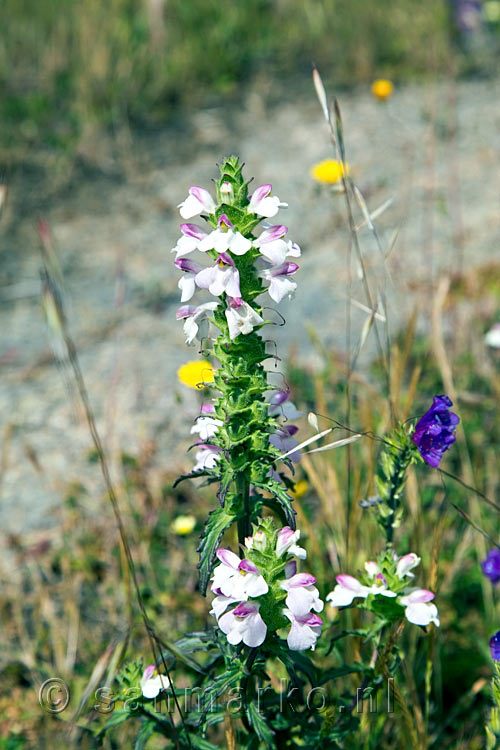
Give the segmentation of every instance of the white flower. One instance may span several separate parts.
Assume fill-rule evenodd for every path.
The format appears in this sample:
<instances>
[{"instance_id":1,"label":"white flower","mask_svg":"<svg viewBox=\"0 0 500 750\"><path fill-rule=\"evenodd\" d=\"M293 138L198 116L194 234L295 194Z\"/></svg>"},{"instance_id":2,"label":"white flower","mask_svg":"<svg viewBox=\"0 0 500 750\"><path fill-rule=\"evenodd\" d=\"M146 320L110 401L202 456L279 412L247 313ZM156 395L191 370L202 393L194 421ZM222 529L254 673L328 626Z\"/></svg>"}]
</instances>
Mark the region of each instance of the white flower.
<instances>
[{"instance_id":1,"label":"white flower","mask_svg":"<svg viewBox=\"0 0 500 750\"><path fill-rule=\"evenodd\" d=\"M210 612L210 614L215 616L218 621L219 617L226 611L227 607L234 603L242 601L233 597L227 597L219 593L221 591L217 589L212 592L218 594L212 602L212 609Z\"/></svg>"},{"instance_id":2,"label":"white flower","mask_svg":"<svg viewBox=\"0 0 500 750\"><path fill-rule=\"evenodd\" d=\"M317 640L320 635L322 622L321 618L317 615L313 613L303 616L295 616L289 609L284 609L283 613L292 623L287 639L288 646L292 650L306 650L310 648L314 650Z\"/></svg>"},{"instance_id":3,"label":"white flower","mask_svg":"<svg viewBox=\"0 0 500 750\"><path fill-rule=\"evenodd\" d=\"M202 266L191 259L182 257L183 258L177 258L174 263L180 270L184 271L184 274L178 282L178 286L181 291L181 302L185 302L190 300L194 294L196 285L195 280L196 275L202 268Z\"/></svg>"},{"instance_id":4,"label":"white flower","mask_svg":"<svg viewBox=\"0 0 500 750\"><path fill-rule=\"evenodd\" d=\"M288 276L295 273L299 267L296 263L284 262L279 265L262 270L259 274L260 277L270 282L270 286L268 287L267 291L275 303L280 303L285 296L291 297L297 286L296 282L289 279Z\"/></svg>"},{"instance_id":5,"label":"white flower","mask_svg":"<svg viewBox=\"0 0 500 750\"><path fill-rule=\"evenodd\" d=\"M256 647L260 645L264 642L267 631L267 627L259 613L259 604L255 602L242 602L233 610L223 615L218 622L220 628L226 634L229 644L236 645L242 641L246 645L250 647Z\"/></svg>"},{"instance_id":6,"label":"white flower","mask_svg":"<svg viewBox=\"0 0 500 750\"><path fill-rule=\"evenodd\" d=\"M249 205L247 209L248 213L254 213L260 216L268 218L275 216L277 214L280 207L287 207L288 203L282 203L277 196L271 196L272 186L271 184L266 184L257 188L251 196Z\"/></svg>"},{"instance_id":7,"label":"white flower","mask_svg":"<svg viewBox=\"0 0 500 750\"><path fill-rule=\"evenodd\" d=\"M206 442L216 434L218 429L223 423L221 420L207 416L200 416L189 432L192 434L199 433L201 441Z\"/></svg>"},{"instance_id":8,"label":"white flower","mask_svg":"<svg viewBox=\"0 0 500 750\"><path fill-rule=\"evenodd\" d=\"M195 457L196 462L193 471L201 471L214 468L220 456L220 451L221 449L216 446L210 445L201 445L199 450L196 452Z\"/></svg>"},{"instance_id":9,"label":"white flower","mask_svg":"<svg viewBox=\"0 0 500 750\"><path fill-rule=\"evenodd\" d=\"M219 296L225 293L230 296L236 298L241 298L239 273L231 257L226 253L222 253L218 258L215 265L203 269L196 274L195 279L196 283L200 288L209 290L209 292L215 296Z\"/></svg>"},{"instance_id":10,"label":"white flower","mask_svg":"<svg viewBox=\"0 0 500 750\"><path fill-rule=\"evenodd\" d=\"M286 553L290 555L292 554L301 559L306 559L307 554L305 550L296 544L300 537L300 530L293 531L289 526L281 528L277 535L276 548L276 554L278 558Z\"/></svg>"},{"instance_id":11,"label":"white flower","mask_svg":"<svg viewBox=\"0 0 500 750\"><path fill-rule=\"evenodd\" d=\"M355 598L365 598L371 594L375 595L379 594L391 598L398 595L387 588L387 583L383 575L377 572L374 584L370 586L366 586L352 576L346 574L342 574L336 577L337 584L334 590L327 595L326 600L329 601L332 607L349 606Z\"/></svg>"},{"instance_id":12,"label":"white flower","mask_svg":"<svg viewBox=\"0 0 500 750\"><path fill-rule=\"evenodd\" d=\"M500 323L496 323L486 334L484 337L484 341L486 345L492 348L500 348Z\"/></svg>"},{"instance_id":13,"label":"white flower","mask_svg":"<svg viewBox=\"0 0 500 750\"><path fill-rule=\"evenodd\" d=\"M251 248L252 244L250 240L246 238L239 232L235 232L232 224L225 214L218 219L217 229L206 236L198 245L198 249L204 252L213 249L219 253L223 253L227 251L239 256L243 255Z\"/></svg>"},{"instance_id":14,"label":"white flower","mask_svg":"<svg viewBox=\"0 0 500 750\"><path fill-rule=\"evenodd\" d=\"M219 591L223 596L232 597L239 601L245 600L249 597L257 597L268 592L268 585L255 564L246 559L240 560L236 554L226 549L218 549L216 555L222 564L214 569L212 591Z\"/></svg>"},{"instance_id":15,"label":"white flower","mask_svg":"<svg viewBox=\"0 0 500 750\"><path fill-rule=\"evenodd\" d=\"M218 302L209 302L198 306L186 305L179 308L176 313L176 320L184 319L185 320L183 328L186 338L186 343L191 344L195 339L199 329L198 323L201 318L205 317L208 312L215 310L218 306Z\"/></svg>"},{"instance_id":16,"label":"white flower","mask_svg":"<svg viewBox=\"0 0 500 750\"><path fill-rule=\"evenodd\" d=\"M148 665L144 671L141 681L141 688L142 694L146 699L155 699L161 691L168 688L168 682L166 676L160 676L157 672L155 665Z\"/></svg>"},{"instance_id":17,"label":"white flower","mask_svg":"<svg viewBox=\"0 0 500 750\"><path fill-rule=\"evenodd\" d=\"M312 610L320 613L323 609L324 605L322 601L319 597L319 590L313 585L317 581L312 575L305 573L298 573L280 583L280 587L287 591L286 604L287 608L296 616L305 616Z\"/></svg>"},{"instance_id":18,"label":"white flower","mask_svg":"<svg viewBox=\"0 0 500 750\"><path fill-rule=\"evenodd\" d=\"M282 225L274 225L263 231L260 235L253 243L255 247L259 249L261 254L275 266L279 266L280 264L284 263L287 256L296 257L300 257L301 252L299 245L283 239L288 230L286 226Z\"/></svg>"},{"instance_id":19,"label":"white flower","mask_svg":"<svg viewBox=\"0 0 500 750\"><path fill-rule=\"evenodd\" d=\"M421 563L421 558L414 553L410 553L400 558L397 562L396 571L397 576L402 579L406 577L414 578L414 574L410 572L410 571Z\"/></svg>"},{"instance_id":20,"label":"white flower","mask_svg":"<svg viewBox=\"0 0 500 750\"><path fill-rule=\"evenodd\" d=\"M187 224L181 224L180 228L183 235L177 242L176 246L170 252L176 252L176 259L181 255L186 255L192 252L198 248L200 242L207 236L207 232L201 227L195 224L185 223Z\"/></svg>"},{"instance_id":21,"label":"white flower","mask_svg":"<svg viewBox=\"0 0 500 750\"><path fill-rule=\"evenodd\" d=\"M216 205L210 193L204 188L197 186L191 186L189 189L189 196L181 203L178 206L181 215L185 220L204 212L210 214L215 211Z\"/></svg>"},{"instance_id":22,"label":"white flower","mask_svg":"<svg viewBox=\"0 0 500 750\"><path fill-rule=\"evenodd\" d=\"M416 589L407 595L399 597L398 601L405 607L405 615L409 622L422 626L426 626L433 622L436 626L440 626L437 607L433 604L428 603L434 598L434 594L430 591L422 589Z\"/></svg>"},{"instance_id":23,"label":"white flower","mask_svg":"<svg viewBox=\"0 0 500 750\"><path fill-rule=\"evenodd\" d=\"M241 334L245 335L253 331L254 327L264 323L263 319L250 305L240 299L233 300L233 305L229 301L230 307L225 311L225 315L229 328L230 339L232 340Z\"/></svg>"}]
</instances>

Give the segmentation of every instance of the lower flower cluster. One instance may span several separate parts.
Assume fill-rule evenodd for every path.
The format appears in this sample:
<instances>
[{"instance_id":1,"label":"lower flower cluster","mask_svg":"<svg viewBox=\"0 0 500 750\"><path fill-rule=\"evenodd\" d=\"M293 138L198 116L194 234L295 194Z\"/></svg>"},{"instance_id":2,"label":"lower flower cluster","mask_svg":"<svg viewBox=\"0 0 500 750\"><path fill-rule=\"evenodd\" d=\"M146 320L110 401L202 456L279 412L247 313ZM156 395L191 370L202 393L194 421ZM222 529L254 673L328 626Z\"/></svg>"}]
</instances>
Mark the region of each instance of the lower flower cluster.
<instances>
[{"instance_id":1,"label":"lower flower cluster","mask_svg":"<svg viewBox=\"0 0 500 750\"><path fill-rule=\"evenodd\" d=\"M336 577L337 584L334 590L327 595L326 599L332 607L350 606L355 598L366 599L364 607L391 619L399 619L402 615L402 607L408 622L425 627L431 623L440 626L437 607L431 602L435 596L431 591L409 586L407 579L415 577L412 571L422 560L414 553L410 553L400 558L395 554L387 553L378 562L372 561L365 562L365 573L360 580L352 576L343 574ZM381 597L392 601L392 605L388 603L381 607Z\"/></svg>"},{"instance_id":2,"label":"lower flower cluster","mask_svg":"<svg viewBox=\"0 0 500 750\"><path fill-rule=\"evenodd\" d=\"M321 630L322 621L317 613L323 610L324 605L315 586L316 580L311 574L297 572L297 561L293 558L305 559L307 553L297 545L301 533L286 527L277 532L269 519L265 519L252 537L246 538L246 557L242 559L228 549L218 549L217 554L220 564L215 568L211 588L216 597L213 601L211 614L216 617L220 628L232 645L243 643L250 647L260 646L269 634L288 626L287 642L290 649L297 650L314 649Z\"/></svg>"}]
</instances>

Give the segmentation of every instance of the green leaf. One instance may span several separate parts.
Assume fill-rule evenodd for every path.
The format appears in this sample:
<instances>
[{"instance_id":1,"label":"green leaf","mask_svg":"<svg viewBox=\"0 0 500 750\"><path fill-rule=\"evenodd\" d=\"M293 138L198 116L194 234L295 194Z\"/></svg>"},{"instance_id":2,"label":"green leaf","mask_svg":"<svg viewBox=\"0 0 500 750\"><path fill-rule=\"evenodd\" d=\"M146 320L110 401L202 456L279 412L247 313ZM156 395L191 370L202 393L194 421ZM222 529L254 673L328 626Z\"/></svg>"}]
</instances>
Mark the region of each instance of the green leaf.
<instances>
[{"instance_id":1,"label":"green leaf","mask_svg":"<svg viewBox=\"0 0 500 750\"><path fill-rule=\"evenodd\" d=\"M272 480L268 483L253 483L257 488L270 492L274 495L274 499L263 498L262 503L266 506L278 513L278 514L286 525L295 530L296 525L295 518L296 512L292 505L292 499L281 485L276 480Z\"/></svg>"},{"instance_id":2,"label":"green leaf","mask_svg":"<svg viewBox=\"0 0 500 750\"><path fill-rule=\"evenodd\" d=\"M236 519L236 515L225 508L219 507L209 513L198 550L201 556L198 565L200 572L200 592L205 595L209 580L212 572L216 551L219 546L223 533Z\"/></svg>"},{"instance_id":3,"label":"green leaf","mask_svg":"<svg viewBox=\"0 0 500 750\"><path fill-rule=\"evenodd\" d=\"M249 723L261 741L265 744L266 748L272 749L276 747L273 739L274 731L269 727L265 718L258 710L256 704L252 702L245 706L245 712Z\"/></svg>"}]
</instances>

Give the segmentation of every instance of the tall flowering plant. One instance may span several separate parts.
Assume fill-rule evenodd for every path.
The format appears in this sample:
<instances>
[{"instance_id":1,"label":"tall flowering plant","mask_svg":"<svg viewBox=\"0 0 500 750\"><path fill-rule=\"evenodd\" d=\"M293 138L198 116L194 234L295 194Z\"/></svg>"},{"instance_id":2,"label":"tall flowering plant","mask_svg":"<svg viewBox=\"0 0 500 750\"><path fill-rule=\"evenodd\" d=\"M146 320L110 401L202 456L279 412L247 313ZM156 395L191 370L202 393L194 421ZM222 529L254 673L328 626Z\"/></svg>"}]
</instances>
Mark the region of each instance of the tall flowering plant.
<instances>
[{"instance_id":1,"label":"tall flowering plant","mask_svg":"<svg viewBox=\"0 0 500 750\"><path fill-rule=\"evenodd\" d=\"M286 238L287 226L269 223L285 205L273 193L269 183L258 187L249 196L248 183L243 177L241 165L236 157L229 157L220 165L220 178L215 184L215 199L205 188L193 186L179 207L182 218L189 221L201 214L205 224L181 223L182 235L174 249L176 266L183 272L179 285L182 305L177 311L177 319L182 320L187 344L193 344L202 334L202 321L208 328L203 336L203 350L218 365L212 384L218 395L203 405L192 431L198 438L194 446L196 461L191 477L204 477L219 484L218 505L209 515L200 547L200 588L205 593L223 532L235 522L238 526L239 541L242 546L253 524L257 522L264 506L270 506L291 529L295 528L295 514L280 469L291 458L280 458L296 443L293 436L298 428L290 424L290 416L296 413L286 391L271 391L264 364L270 357L261 330L271 322L266 317L264 305L278 302L295 291L296 285L293 277L298 268L295 259L300 256L300 247Z\"/></svg>"}]
</instances>

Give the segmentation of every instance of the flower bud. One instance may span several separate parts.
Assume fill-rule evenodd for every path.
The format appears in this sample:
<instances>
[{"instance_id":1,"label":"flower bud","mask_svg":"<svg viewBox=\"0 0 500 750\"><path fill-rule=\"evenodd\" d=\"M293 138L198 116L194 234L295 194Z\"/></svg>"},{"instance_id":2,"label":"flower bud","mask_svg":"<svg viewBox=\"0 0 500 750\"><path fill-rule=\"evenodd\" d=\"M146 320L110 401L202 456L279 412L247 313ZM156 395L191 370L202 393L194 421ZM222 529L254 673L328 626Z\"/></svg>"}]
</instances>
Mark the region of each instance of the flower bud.
<instances>
[{"instance_id":1,"label":"flower bud","mask_svg":"<svg viewBox=\"0 0 500 750\"><path fill-rule=\"evenodd\" d=\"M221 184L220 189L220 194L221 202L227 204L232 204L234 200L234 192L233 187L230 183L226 181Z\"/></svg>"}]
</instances>

